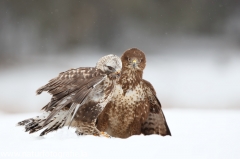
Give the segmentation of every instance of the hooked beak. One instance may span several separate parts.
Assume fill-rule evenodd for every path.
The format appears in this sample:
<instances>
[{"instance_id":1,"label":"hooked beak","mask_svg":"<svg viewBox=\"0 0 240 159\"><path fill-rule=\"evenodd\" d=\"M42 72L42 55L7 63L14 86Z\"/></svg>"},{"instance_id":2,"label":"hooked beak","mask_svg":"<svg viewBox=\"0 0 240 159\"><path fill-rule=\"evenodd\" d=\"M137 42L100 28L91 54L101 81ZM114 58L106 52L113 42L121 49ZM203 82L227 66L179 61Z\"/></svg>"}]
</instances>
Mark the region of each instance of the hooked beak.
<instances>
[{"instance_id":1,"label":"hooked beak","mask_svg":"<svg viewBox=\"0 0 240 159\"><path fill-rule=\"evenodd\" d=\"M114 73L116 77L120 77L121 73L121 70L116 70L116 72Z\"/></svg>"},{"instance_id":2,"label":"hooked beak","mask_svg":"<svg viewBox=\"0 0 240 159\"><path fill-rule=\"evenodd\" d=\"M136 68L137 64L137 59L133 59L132 63L134 68Z\"/></svg>"}]
</instances>

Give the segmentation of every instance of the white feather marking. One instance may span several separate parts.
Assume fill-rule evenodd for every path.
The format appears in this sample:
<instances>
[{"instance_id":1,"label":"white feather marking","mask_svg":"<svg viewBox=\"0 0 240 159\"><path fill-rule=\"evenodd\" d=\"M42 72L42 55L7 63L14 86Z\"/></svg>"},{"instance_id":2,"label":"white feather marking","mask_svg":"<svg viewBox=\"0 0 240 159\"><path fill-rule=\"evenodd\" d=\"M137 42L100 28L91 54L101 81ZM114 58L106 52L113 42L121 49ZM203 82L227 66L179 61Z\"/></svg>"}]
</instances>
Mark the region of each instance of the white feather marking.
<instances>
[{"instance_id":1,"label":"white feather marking","mask_svg":"<svg viewBox=\"0 0 240 159\"><path fill-rule=\"evenodd\" d=\"M69 96L67 97L66 97L61 101L59 105L61 105L67 102L69 101L67 100L69 100L73 97Z\"/></svg>"},{"instance_id":2,"label":"white feather marking","mask_svg":"<svg viewBox=\"0 0 240 159\"><path fill-rule=\"evenodd\" d=\"M138 92L142 90L140 86L141 85L137 85L134 90L128 89L124 97L123 92L123 91L122 87L118 84L116 85L116 89L114 97L116 97L116 99L119 99L120 98L119 95L121 95L121 100L122 98L124 102L125 101L128 101L129 98L129 103L135 104L131 102L142 101L143 101L143 95L139 95Z\"/></svg>"},{"instance_id":3,"label":"white feather marking","mask_svg":"<svg viewBox=\"0 0 240 159\"><path fill-rule=\"evenodd\" d=\"M69 111L60 110L58 114L56 114L51 120L53 121L47 125L47 128L51 128L53 126L58 122L62 122L63 119L67 116L68 112Z\"/></svg>"},{"instance_id":4,"label":"white feather marking","mask_svg":"<svg viewBox=\"0 0 240 159\"><path fill-rule=\"evenodd\" d=\"M93 89L94 88L104 80L105 80L107 76L106 74L103 78L103 79L100 80L100 81L93 85Z\"/></svg>"},{"instance_id":5,"label":"white feather marking","mask_svg":"<svg viewBox=\"0 0 240 159\"><path fill-rule=\"evenodd\" d=\"M68 115L67 119L68 121L68 119L71 114L73 110L75 110L73 115L70 120L68 128L69 128L75 115L78 108L80 107L81 104L79 104L73 103L68 111L68 113L67 117ZM77 108L75 107L77 107L79 107ZM78 105L79 105L79 106L78 106Z\"/></svg>"}]
</instances>

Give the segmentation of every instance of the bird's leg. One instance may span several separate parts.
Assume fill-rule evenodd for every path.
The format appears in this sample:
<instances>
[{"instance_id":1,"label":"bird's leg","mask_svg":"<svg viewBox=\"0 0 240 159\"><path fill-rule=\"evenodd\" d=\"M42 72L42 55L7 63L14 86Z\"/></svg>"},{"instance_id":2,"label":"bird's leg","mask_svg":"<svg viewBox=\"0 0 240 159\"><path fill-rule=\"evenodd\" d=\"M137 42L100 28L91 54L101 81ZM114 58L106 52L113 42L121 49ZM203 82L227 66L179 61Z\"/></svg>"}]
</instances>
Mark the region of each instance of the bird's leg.
<instances>
[{"instance_id":1,"label":"bird's leg","mask_svg":"<svg viewBox=\"0 0 240 159\"><path fill-rule=\"evenodd\" d=\"M92 130L92 134L95 136L104 137L111 138L111 136L105 132L101 131L99 131L96 127L94 123L93 125L90 129Z\"/></svg>"},{"instance_id":2,"label":"bird's leg","mask_svg":"<svg viewBox=\"0 0 240 159\"><path fill-rule=\"evenodd\" d=\"M95 126L94 130L93 135L98 136L99 136L102 137L100 136L110 138L112 137L107 133L102 131L99 131Z\"/></svg>"},{"instance_id":3,"label":"bird's leg","mask_svg":"<svg viewBox=\"0 0 240 159\"><path fill-rule=\"evenodd\" d=\"M111 136L105 132L102 132L97 129L95 125L96 124L87 124L89 125L86 125L82 126L84 125L79 126L75 132L77 135L88 135L101 136L105 137L110 138Z\"/></svg>"},{"instance_id":4,"label":"bird's leg","mask_svg":"<svg viewBox=\"0 0 240 159\"><path fill-rule=\"evenodd\" d=\"M80 136L81 135L91 135L91 132L90 134L87 127L80 126L76 129L75 133Z\"/></svg>"}]
</instances>

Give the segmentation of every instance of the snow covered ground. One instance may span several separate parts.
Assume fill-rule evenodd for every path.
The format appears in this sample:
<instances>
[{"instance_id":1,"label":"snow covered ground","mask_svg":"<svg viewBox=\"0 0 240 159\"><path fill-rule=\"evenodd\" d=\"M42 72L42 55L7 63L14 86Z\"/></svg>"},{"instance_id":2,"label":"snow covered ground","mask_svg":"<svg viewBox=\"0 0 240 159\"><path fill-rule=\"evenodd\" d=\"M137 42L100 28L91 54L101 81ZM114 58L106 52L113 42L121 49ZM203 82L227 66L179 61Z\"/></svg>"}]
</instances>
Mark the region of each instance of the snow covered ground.
<instances>
[{"instance_id":1,"label":"snow covered ground","mask_svg":"<svg viewBox=\"0 0 240 159\"><path fill-rule=\"evenodd\" d=\"M38 113L12 115L0 113L0 159L9 159L13 158L22 159L32 158L37 159L60 158L94 159L98 158L115 159L124 159L133 158L144 159L149 158L154 159L161 158L165 159L170 158L199 159L236 159L240 158L240 110L218 110L188 109L163 109L172 133L172 137L163 137L155 135L147 136L134 136L127 139L109 138L90 136L76 136L73 129L68 130L65 128L49 134L45 137L39 137L38 134L32 134L30 135L24 132L22 127L17 127L15 126L18 121L37 115Z\"/></svg>"},{"instance_id":2,"label":"snow covered ground","mask_svg":"<svg viewBox=\"0 0 240 159\"><path fill-rule=\"evenodd\" d=\"M6 112L11 113L18 113L35 112L41 109L50 99L50 94L44 93L38 97L35 94L36 89L45 84L49 80L67 69L85 66L94 66L99 58L104 55L112 53L121 56L122 53L116 52L99 52L95 50L86 50L78 49L74 51L70 55L66 54L37 56L33 55L27 58L20 56L22 60L27 62L0 67L0 159L17 158L38 158L42 159L55 158L81 158L85 159L98 158L119 158L123 159L128 158L149 158L153 159L158 158L178 158L231 159L240 158L240 100L239 96L240 92L240 63L239 48L233 49L231 46L221 45L206 42L195 45L188 41L178 40L179 45L172 48L163 44L160 49L152 52L154 56L150 56L146 51L147 61L147 66L144 72L144 78L152 83L163 106L163 109L173 136L162 137L157 135L147 136L134 136L127 139L121 139L113 138L109 139L91 136L76 136L73 129L67 130L67 128L62 129L50 134L45 137L39 137L37 133L30 135L24 132L22 127L15 127L16 123L21 120L37 115L37 113L25 114L5 114Z\"/></svg>"}]
</instances>

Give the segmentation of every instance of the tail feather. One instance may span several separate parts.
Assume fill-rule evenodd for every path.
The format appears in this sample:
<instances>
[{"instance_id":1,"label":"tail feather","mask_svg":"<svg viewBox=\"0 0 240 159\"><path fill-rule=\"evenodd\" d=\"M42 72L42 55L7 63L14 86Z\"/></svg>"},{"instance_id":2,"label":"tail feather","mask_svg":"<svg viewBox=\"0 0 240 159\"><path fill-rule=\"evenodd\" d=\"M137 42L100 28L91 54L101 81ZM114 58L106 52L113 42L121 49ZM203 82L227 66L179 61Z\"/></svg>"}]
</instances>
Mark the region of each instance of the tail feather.
<instances>
[{"instance_id":1,"label":"tail feather","mask_svg":"<svg viewBox=\"0 0 240 159\"><path fill-rule=\"evenodd\" d=\"M34 121L34 119L32 118L28 118L30 119L27 119L17 123L17 126L24 126Z\"/></svg>"},{"instance_id":2,"label":"tail feather","mask_svg":"<svg viewBox=\"0 0 240 159\"><path fill-rule=\"evenodd\" d=\"M65 124L67 120L68 111L66 110L62 110L54 116L51 120L49 120L47 124L45 122L50 113L51 112L45 112L41 115L43 116L38 116L34 118L27 119L17 123L18 126L25 126L25 131L31 133L37 132L38 131L44 128L47 128L39 135L42 136L48 133L56 130L62 128Z\"/></svg>"},{"instance_id":3,"label":"tail feather","mask_svg":"<svg viewBox=\"0 0 240 159\"><path fill-rule=\"evenodd\" d=\"M51 112L48 116L44 123L44 126L48 124L51 119L55 116L59 114L59 112L61 112L63 108L67 105L71 103L71 97L67 97L69 98L63 99L61 100L56 108L52 109L54 110L52 111Z\"/></svg>"},{"instance_id":4,"label":"tail feather","mask_svg":"<svg viewBox=\"0 0 240 159\"><path fill-rule=\"evenodd\" d=\"M55 116L53 120L53 121L48 124L46 129L39 135L41 136L46 135L48 133L52 131L54 131L61 128L69 123L70 122L67 122L68 113L70 112L67 111L61 111L59 112L57 117Z\"/></svg>"}]
</instances>

